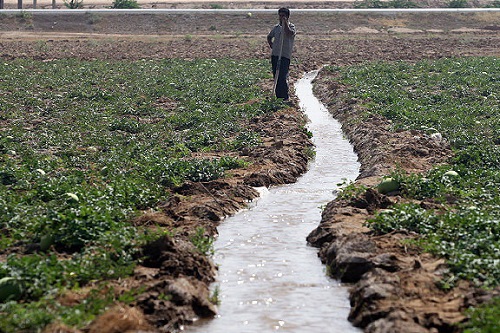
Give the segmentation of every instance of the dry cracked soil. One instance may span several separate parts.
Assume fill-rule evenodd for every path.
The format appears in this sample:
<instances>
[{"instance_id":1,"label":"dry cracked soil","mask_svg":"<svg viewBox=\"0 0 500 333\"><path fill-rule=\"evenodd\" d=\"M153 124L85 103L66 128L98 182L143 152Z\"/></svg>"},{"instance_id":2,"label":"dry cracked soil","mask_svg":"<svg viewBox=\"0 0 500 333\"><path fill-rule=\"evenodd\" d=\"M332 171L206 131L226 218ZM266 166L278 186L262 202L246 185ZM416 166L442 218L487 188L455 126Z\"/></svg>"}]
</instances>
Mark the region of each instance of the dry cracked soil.
<instances>
[{"instance_id":1,"label":"dry cracked soil","mask_svg":"<svg viewBox=\"0 0 500 333\"><path fill-rule=\"evenodd\" d=\"M227 216L235 213L258 195L252 186L268 186L293 182L307 170L307 150L312 145L302 128L306 121L293 97L293 104L285 110L253 119L248 125L260 131L263 141L261 146L240 153L253 160L252 166L235 172L231 178L204 183L188 183L173 189L169 200L162 205L160 213L146 213L133 222L144 226L156 224L181 230L175 237L167 236L142 248L146 259L131 278L114 282L114 293L141 286L146 290L131 304L118 304L96 319L85 332L172 332L196 318L213 316L217 310L210 300L208 286L215 278L216 268L210 259L194 251L188 239L197 227L203 226L209 235L216 235L217 225ZM463 309L484 301L499 292L484 293L464 282L447 292L437 288L435 282L446 269L445 261L404 245L403 240L417 236L401 232L375 237L362 223L375 212L401 200L398 196L385 196L369 189L363 196L351 201L334 200L328 204L317 227L308 237L309 243L318 247L321 260L335 269L336 278L352 284L350 321L368 332L459 332L455 324L464 320ZM94 59L227 58L268 58L269 51L264 37L276 21L276 14L267 12L218 14L183 13L169 14L107 14L86 12L76 15L56 14L0 15L0 58L6 60L22 57L46 61L62 58ZM315 8L314 2L293 2L291 20L298 28L290 79L295 80L307 71L317 69L326 64L345 66L367 61L436 59L445 57L500 56L500 12L468 13L369 14L363 13L294 13L293 8ZM452 153L449 147L416 132L391 132L387 120L382 118L360 119L356 102L344 104L336 98L343 90L327 72L321 72L315 84L315 92L341 124L359 157L361 169L357 182L371 187L398 165L411 172L422 172L447 159ZM55 324L46 328L45 332L80 332L73 328ZM71 304L82 301L86 294L63 295L61 302ZM258 8L276 8L277 3L257 3ZM199 2L192 5L181 3L184 8L200 8ZM272 82L262 82L264 89L271 90ZM161 299L162 294L174 295L169 299ZM433 204L421 201L422 206Z\"/></svg>"}]
</instances>

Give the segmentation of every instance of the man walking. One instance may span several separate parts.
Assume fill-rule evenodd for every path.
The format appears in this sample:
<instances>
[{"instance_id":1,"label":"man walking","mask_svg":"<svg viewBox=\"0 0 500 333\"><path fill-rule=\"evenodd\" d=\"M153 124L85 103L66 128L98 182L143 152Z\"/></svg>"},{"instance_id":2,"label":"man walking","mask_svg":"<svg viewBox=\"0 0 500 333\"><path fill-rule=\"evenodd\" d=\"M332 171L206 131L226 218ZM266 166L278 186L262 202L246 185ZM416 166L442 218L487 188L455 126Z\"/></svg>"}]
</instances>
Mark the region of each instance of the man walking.
<instances>
[{"instance_id":1,"label":"man walking","mask_svg":"<svg viewBox=\"0 0 500 333\"><path fill-rule=\"evenodd\" d=\"M285 101L289 99L288 84L288 74L290 62L296 31L295 26L289 22L290 12L289 8L280 8L278 11L279 19L279 23L274 26L267 37L268 44L272 50L271 53L271 60L273 75L275 79L274 87L275 93L277 98L281 98Z\"/></svg>"}]
</instances>

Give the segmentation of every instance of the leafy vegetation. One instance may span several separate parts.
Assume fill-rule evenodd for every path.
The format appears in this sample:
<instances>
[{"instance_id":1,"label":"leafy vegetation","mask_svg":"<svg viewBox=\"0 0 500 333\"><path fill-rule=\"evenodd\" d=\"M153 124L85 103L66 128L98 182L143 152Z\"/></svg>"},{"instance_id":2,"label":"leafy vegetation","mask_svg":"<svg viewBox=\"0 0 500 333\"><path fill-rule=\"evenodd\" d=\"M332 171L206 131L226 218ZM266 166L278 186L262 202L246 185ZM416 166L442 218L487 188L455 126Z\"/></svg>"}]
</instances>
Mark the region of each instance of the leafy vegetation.
<instances>
[{"instance_id":1,"label":"leafy vegetation","mask_svg":"<svg viewBox=\"0 0 500 333\"><path fill-rule=\"evenodd\" d=\"M357 183L353 181L350 181L346 179L342 179L342 182L337 184L338 188L337 198L342 199L350 199L350 198L359 196L367 190L367 187L363 185Z\"/></svg>"},{"instance_id":2,"label":"leafy vegetation","mask_svg":"<svg viewBox=\"0 0 500 333\"><path fill-rule=\"evenodd\" d=\"M362 1L356 1L353 6L358 9L369 8L375 9L394 8L419 8L418 4L410 0L392 0L388 1L374 0L364 0Z\"/></svg>"},{"instance_id":3,"label":"leafy vegetation","mask_svg":"<svg viewBox=\"0 0 500 333\"><path fill-rule=\"evenodd\" d=\"M500 331L500 322L498 319L498 315L500 312L500 298L496 298L489 304L487 304L478 308L474 308L469 311L469 314L471 318L469 322L464 325L464 333L494 333Z\"/></svg>"},{"instance_id":4,"label":"leafy vegetation","mask_svg":"<svg viewBox=\"0 0 500 333\"><path fill-rule=\"evenodd\" d=\"M500 0L495 0L485 6L487 8L500 8Z\"/></svg>"},{"instance_id":5,"label":"leafy vegetation","mask_svg":"<svg viewBox=\"0 0 500 333\"><path fill-rule=\"evenodd\" d=\"M140 6L136 0L117 0L113 1L111 8L118 9L135 9L140 8Z\"/></svg>"},{"instance_id":6,"label":"leafy vegetation","mask_svg":"<svg viewBox=\"0 0 500 333\"><path fill-rule=\"evenodd\" d=\"M206 235L205 233L205 229L201 227L199 227L191 238L191 243L193 243L197 249L199 251L204 254L208 254L213 255L214 253L213 242L214 244L214 238Z\"/></svg>"},{"instance_id":7,"label":"leafy vegetation","mask_svg":"<svg viewBox=\"0 0 500 333\"><path fill-rule=\"evenodd\" d=\"M70 9L79 9L83 8L83 0L64 0L64 6Z\"/></svg>"},{"instance_id":8,"label":"leafy vegetation","mask_svg":"<svg viewBox=\"0 0 500 333\"><path fill-rule=\"evenodd\" d=\"M426 210L416 204L398 204L378 214L368 223L376 232L384 233L399 229L412 230L422 235L419 244L426 250L446 258L452 271L441 283L444 288L452 287L458 279L467 279L485 288L498 286L500 279L500 119L499 99L500 83L500 59L492 57L445 59L433 61L382 63L375 63L335 70L340 71L340 81L351 88L345 98L361 100L367 113L381 114L391 120L395 130L419 129L428 135L442 136L450 143L455 155L445 166L437 166L425 174L408 174L398 169L389 176L400 184L401 194L409 198L425 199L442 204L442 210ZM499 313L497 305L494 314L476 312L476 317L487 316L498 318ZM471 328L470 332L477 332Z\"/></svg>"},{"instance_id":9,"label":"leafy vegetation","mask_svg":"<svg viewBox=\"0 0 500 333\"><path fill-rule=\"evenodd\" d=\"M216 3L211 3L210 6L211 9L224 9L224 6L220 4Z\"/></svg>"},{"instance_id":10,"label":"leafy vegetation","mask_svg":"<svg viewBox=\"0 0 500 333\"><path fill-rule=\"evenodd\" d=\"M451 8L467 8L468 6L468 1L466 0L450 0L448 3L448 7Z\"/></svg>"},{"instance_id":11,"label":"leafy vegetation","mask_svg":"<svg viewBox=\"0 0 500 333\"><path fill-rule=\"evenodd\" d=\"M159 237L162 232L145 231L129 222L144 209L153 209L168 198L168 189L187 181L206 181L225 176L225 171L247 165L245 161L230 156L229 152L261 143L259 134L245 128L245 123L255 116L282 108L281 101L264 98L257 82L268 75L265 61L199 60L195 61L161 60L122 61L118 62L63 60L45 62L20 59L0 63L0 125L0 251L5 259L0 265L0 277L22 291L6 299L0 306L0 332L36 331L55 319L81 327L116 299L111 294L100 292L104 284L86 296L86 302L74 307L62 305L58 297L69 291L82 294L82 287L93 281L121 278L130 275L138 259L138 250L144 244ZM204 254L211 251L212 241L200 231L192 237L195 244ZM206 153L217 157L203 158Z\"/></svg>"}]
</instances>

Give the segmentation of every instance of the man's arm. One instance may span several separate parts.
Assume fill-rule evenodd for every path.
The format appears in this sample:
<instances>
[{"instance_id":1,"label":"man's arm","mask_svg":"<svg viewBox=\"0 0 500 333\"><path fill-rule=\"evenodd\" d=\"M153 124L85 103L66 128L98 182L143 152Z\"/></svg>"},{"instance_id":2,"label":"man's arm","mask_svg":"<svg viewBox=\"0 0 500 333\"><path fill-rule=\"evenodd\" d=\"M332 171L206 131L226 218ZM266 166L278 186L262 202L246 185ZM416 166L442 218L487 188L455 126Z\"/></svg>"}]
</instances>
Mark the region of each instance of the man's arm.
<instances>
[{"instance_id":1,"label":"man's arm","mask_svg":"<svg viewBox=\"0 0 500 333\"><path fill-rule=\"evenodd\" d=\"M267 37L267 41L269 45L270 48L274 47L273 46L273 37L269 35Z\"/></svg>"},{"instance_id":2,"label":"man's arm","mask_svg":"<svg viewBox=\"0 0 500 333\"><path fill-rule=\"evenodd\" d=\"M282 25L284 29L284 33L287 35L295 35L295 29L291 26L289 21L288 18L284 17L282 21Z\"/></svg>"}]
</instances>

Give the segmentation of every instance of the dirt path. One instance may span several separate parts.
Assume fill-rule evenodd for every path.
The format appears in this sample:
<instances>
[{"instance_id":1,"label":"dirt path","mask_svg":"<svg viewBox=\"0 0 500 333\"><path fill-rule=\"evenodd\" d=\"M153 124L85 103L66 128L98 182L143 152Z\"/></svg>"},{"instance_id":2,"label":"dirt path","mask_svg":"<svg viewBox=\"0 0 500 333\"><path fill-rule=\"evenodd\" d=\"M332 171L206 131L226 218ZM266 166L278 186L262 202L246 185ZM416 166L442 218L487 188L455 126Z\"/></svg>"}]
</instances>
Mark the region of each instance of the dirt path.
<instances>
[{"instance_id":1,"label":"dirt path","mask_svg":"<svg viewBox=\"0 0 500 333\"><path fill-rule=\"evenodd\" d=\"M89 328L90 332L113 332L110 323L123 322L122 330L172 331L196 317L211 316L216 310L209 300L207 285L214 279L215 268L208 258L193 254L186 237L200 224L213 235L223 216L232 214L257 195L251 186L292 182L307 169L307 160L304 149L311 144L301 129L304 119L295 106L283 112L256 119L249 125L261 130L265 144L251 151L241 152L254 159L259 168L240 170L231 180L197 184L188 184L172 190L172 198L162 208L163 214L145 215L134 222L146 225L153 223L184 229L176 239L166 237L143 249L149 260L137 269L134 276L125 281L116 282L117 290L126 290L140 285L148 287L134 304L118 305L96 320ZM99 59L220 58L267 58L269 51L265 42L265 34L275 22L275 17L267 15L237 16L196 15L162 16L149 15L95 16L87 14L79 16L0 16L0 59L7 60L23 57L44 60L72 57L84 60ZM310 242L321 248L320 254L325 262L349 268L349 260L341 261L338 255L355 249L370 271L363 275L339 275L341 279L357 283L353 288L353 308L350 319L368 332L453 332L452 324L464 319L461 310L479 300L475 292L465 284L447 294L440 294L430 283L442 264L440 260L401 246L399 241L409 235L397 234L376 238L367 235L361 224L373 211L395 200L368 192L364 201L352 203L334 201L327 206L320 226L309 237ZM498 25L500 14L441 15L438 21L434 15L374 15L326 16L322 14L293 16L291 20L299 28L291 71L294 80L303 73L326 64L342 66L374 60L404 60L435 59L445 57L487 55L499 56L500 34ZM433 146L430 142L414 142L413 135L389 132L382 118L347 126L356 114L354 109L335 103L337 87L319 79L317 93L341 122L356 147L362 166L361 181L369 185L393 167L402 146L407 147L406 168L413 170L425 170L448 156L450 152L446 147ZM162 293L176 295L171 301L159 300L157 296ZM386 155L381 155L381 144L393 143L394 149L385 149ZM428 154L423 156L411 153L425 147ZM50 327L46 332L55 332L62 327ZM271 90L271 82L263 82L265 88ZM389 274L384 268L390 267L397 273ZM81 295L71 301L80 301L85 297ZM405 290L398 281L405 281ZM364 241L354 242L355 237Z\"/></svg>"}]
</instances>

